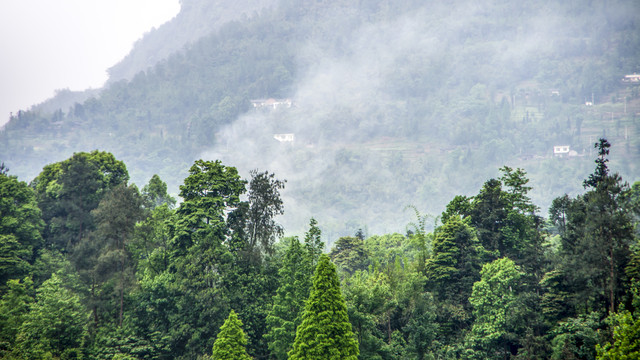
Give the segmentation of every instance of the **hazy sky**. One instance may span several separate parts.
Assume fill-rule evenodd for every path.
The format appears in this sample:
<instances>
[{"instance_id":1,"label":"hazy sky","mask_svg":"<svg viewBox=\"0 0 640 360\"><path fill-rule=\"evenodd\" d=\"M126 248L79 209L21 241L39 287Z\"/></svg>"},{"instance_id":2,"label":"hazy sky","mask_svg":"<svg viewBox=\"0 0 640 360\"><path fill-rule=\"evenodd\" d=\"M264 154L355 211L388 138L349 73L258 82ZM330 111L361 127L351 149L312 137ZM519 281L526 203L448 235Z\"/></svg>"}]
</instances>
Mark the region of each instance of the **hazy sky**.
<instances>
[{"instance_id":1,"label":"hazy sky","mask_svg":"<svg viewBox=\"0 0 640 360\"><path fill-rule=\"evenodd\" d=\"M179 11L179 0L0 0L0 125L8 121L9 113L24 109L51 97L56 89L82 90L101 87L107 79L106 70L127 55L134 43L146 32L173 18Z\"/></svg>"}]
</instances>

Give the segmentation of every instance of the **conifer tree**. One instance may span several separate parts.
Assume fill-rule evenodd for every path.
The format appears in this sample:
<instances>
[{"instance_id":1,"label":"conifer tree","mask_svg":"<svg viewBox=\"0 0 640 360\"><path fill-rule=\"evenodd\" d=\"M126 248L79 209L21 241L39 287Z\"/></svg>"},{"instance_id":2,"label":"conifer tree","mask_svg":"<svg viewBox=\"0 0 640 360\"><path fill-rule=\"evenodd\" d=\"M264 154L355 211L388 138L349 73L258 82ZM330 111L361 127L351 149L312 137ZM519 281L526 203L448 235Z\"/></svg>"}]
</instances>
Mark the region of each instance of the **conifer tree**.
<instances>
[{"instance_id":1,"label":"conifer tree","mask_svg":"<svg viewBox=\"0 0 640 360\"><path fill-rule=\"evenodd\" d=\"M285 360L295 338L296 328L300 323L304 306L304 301L308 298L311 285L311 278L312 272L311 259L307 256L298 239L294 238L286 252L282 265L278 273L280 278L280 285L274 298L273 306L266 319L269 329L265 337L269 342L269 349L276 358Z\"/></svg>"},{"instance_id":2,"label":"conifer tree","mask_svg":"<svg viewBox=\"0 0 640 360\"><path fill-rule=\"evenodd\" d=\"M246 351L247 339L246 335L242 329L242 323L233 309L225 322L221 327L218 335L213 347L212 359L217 360L249 360L251 358Z\"/></svg>"},{"instance_id":3,"label":"conifer tree","mask_svg":"<svg viewBox=\"0 0 640 360\"><path fill-rule=\"evenodd\" d=\"M318 265L314 274L312 290L306 304L301 325L298 327L293 347L289 354L289 360L315 360L356 360L359 354L358 344L349 321L345 302L340 289L340 285L335 266L324 253L320 258Z\"/></svg>"}]
</instances>

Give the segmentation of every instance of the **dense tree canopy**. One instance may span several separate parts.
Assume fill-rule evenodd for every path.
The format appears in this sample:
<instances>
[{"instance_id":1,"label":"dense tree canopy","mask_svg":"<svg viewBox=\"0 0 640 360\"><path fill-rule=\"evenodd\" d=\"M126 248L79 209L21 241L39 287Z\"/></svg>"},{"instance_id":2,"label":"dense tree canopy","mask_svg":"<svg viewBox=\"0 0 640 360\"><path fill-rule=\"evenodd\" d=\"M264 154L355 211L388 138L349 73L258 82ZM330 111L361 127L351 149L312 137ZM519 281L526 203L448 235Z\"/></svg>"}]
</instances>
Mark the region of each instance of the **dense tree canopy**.
<instances>
[{"instance_id":1,"label":"dense tree canopy","mask_svg":"<svg viewBox=\"0 0 640 360\"><path fill-rule=\"evenodd\" d=\"M487 180L474 196L455 196L432 231L427 230L427 218L414 208L417 219L405 234L365 235L362 229L353 236L339 236L326 249L320 224L312 217L302 242L297 236L282 237L284 230L277 220L285 205L279 194L284 183L268 172L252 172L249 182L241 178L237 169L217 161L196 160L181 188L182 201L174 210L163 181L154 176L140 194L136 185L126 183L126 167L109 153L83 153L47 167L30 187L4 172L0 173L0 237L2 244L0 302L0 355L4 358L141 358L145 359L244 358L303 359L425 359L438 358L487 359L603 359L632 358L637 351L639 249L638 240L638 186L631 187L608 168L607 140L597 142L596 171L586 179L584 194L559 196L552 204L546 221L530 199L526 171L503 166L500 178Z\"/></svg>"}]
</instances>

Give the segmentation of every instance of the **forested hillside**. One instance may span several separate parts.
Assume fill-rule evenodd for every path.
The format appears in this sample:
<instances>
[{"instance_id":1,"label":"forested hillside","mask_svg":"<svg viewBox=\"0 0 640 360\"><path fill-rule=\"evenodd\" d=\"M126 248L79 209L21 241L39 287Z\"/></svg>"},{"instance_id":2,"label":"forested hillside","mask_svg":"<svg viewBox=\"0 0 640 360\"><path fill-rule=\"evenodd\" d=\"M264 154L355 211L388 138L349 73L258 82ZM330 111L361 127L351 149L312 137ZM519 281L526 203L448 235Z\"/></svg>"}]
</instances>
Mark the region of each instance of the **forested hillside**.
<instances>
[{"instance_id":1,"label":"forested hillside","mask_svg":"<svg viewBox=\"0 0 640 360\"><path fill-rule=\"evenodd\" d=\"M508 1L428 3L420 1L318 1L301 4L297 2L223 2L183 1L181 14L140 41L129 57L112 69L112 79L100 94L55 111L46 106L18 112L0 133L0 157L21 180L31 181L45 164L60 161L79 151L107 150L130 165L132 181L140 185L156 173L166 180L171 193L175 194L192 161L202 158L234 164L245 177L253 169L266 169L289 181L282 194L291 210L281 221L292 231L303 233L307 219L314 216L323 223L332 240L361 228L367 233L395 231L405 225L408 204L435 216L455 194L472 195L487 178L499 176L497 169L504 165L526 169L534 186L531 196L535 204L545 209L557 195L580 193L582 180L590 170L591 145L600 135L612 140L611 166L628 179L637 179L640 149L639 84L621 82L625 75L640 71L639 3L629 0L600 2ZM291 99L291 106L254 107L259 99ZM572 152L554 158L553 146L568 146ZM274 140L275 134L293 134L291 143ZM163 59L149 68L154 54Z\"/></svg>"},{"instance_id":2,"label":"forested hillside","mask_svg":"<svg viewBox=\"0 0 640 360\"><path fill-rule=\"evenodd\" d=\"M584 189L579 195L555 197L545 219L528 196L532 190L525 170L503 166L498 177L485 180L472 196L455 195L442 210L437 228L427 231L429 217L415 210L406 232L365 236L361 230L326 247L321 223L310 217L303 237L282 237L285 231L277 221L285 206L280 193L287 184L272 173L254 171L244 180L235 168L217 161L195 160L180 188L180 205L167 192L167 184L156 174L141 189L130 183L127 166L108 152L80 152L63 161L48 164L30 184L18 180L4 165L0 170L0 351L2 359L521 359L637 359L640 355L640 254L638 224L640 217L640 181L631 186L608 166L610 143L601 138L594 147L595 166L583 182Z\"/></svg>"}]
</instances>

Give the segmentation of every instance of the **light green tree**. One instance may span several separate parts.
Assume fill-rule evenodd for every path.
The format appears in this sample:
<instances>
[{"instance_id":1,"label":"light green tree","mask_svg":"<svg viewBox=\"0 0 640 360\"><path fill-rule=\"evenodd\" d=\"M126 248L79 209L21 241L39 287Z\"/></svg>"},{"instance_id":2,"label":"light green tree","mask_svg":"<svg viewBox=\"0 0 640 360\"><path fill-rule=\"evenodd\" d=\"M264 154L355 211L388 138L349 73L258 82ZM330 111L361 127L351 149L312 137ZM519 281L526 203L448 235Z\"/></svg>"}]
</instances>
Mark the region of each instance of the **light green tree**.
<instances>
[{"instance_id":1,"label":"light green tree","mask_svg":"<svg viewBox=\"0 0 640 360\"><path fill-rule=\"evenodd\" d=\"M524 275L510 258L501 258L484 265L481 271L481 280L475 283L469 301L474 309L473 313L476 318L469 336L470 343L480 358L491 359L504 357L509 351L511 333L518 319L514 319L512 315L517 303L517 293L519 285L519 279Z\"/></svg>"},{"instance_id":2,"label":"light green tree","mask_svg":"<svg viewBox=\"0 0 640 360\"><path fill-rule=\"evenodd\" d=\"M154 208L159 206L165 204L171 209L176 205L176 199L170 196L167 192L167 184L156 174L154 174L149 181L149 183L143 187L141 192L142 196L146 203L149 208Z\"/></svg>"},{"instance_id":3,"label":"light green tree","mask_svg":"<svg viewBox=\"0 0 640 360\"><path fill-rule=\"evenodd\" d=\"M640 359L640 317L626 310L612 315L611 319L613 323L613 337L612 341L605 344L604 346L596 345L597 356L596 359L601 360L623 360Z\"/></svg>"},{"instance_id":4,"label":"light green tree","mask_svg":"<svg viewBox=\"0 0 640 360\"><path fill-rule=\"evenodd\" d=\"M15 342L16 336L21 325L29 311L30 305L33 301L33 281L28 277L21 281L16 279L7 281L7 291L0 301L0 358L8 358Z\"/></svg>"},{"instance_id":5,"label":"light green tree","mask_svg":"<svg viewBox=\"0 0 640 360\"><path fill-rule=\"evenodd\" d=\"M242 323L235 312L236 311L231 310L230 314L222 326L213 346L212 360L249 360L251 358L246 351L247 339L246 335L242 329Z\"/></svg>"},{"instance_id":6,"label":"light green tree","mask_svg":"<svg viewBox=\"0 0 640 360\"><path fill-rule=\"evenodd\" d=\"M37 290L36 302L31 305L30 311L26 316L18 332L14 354L20 358L29 359L41 359L49 357L57 358L63 356L70 358L81 348L87 330L88 314L82 304L78 295L64 286L62 276L55 272L49 280L45 281Z\"/></svg>"},{"instance_id":7,"label":"light green tree","mask_svg":"<svg viewBox=\"0 0 640 360\"><path fill-rule=\"evenodd\" d=\"M345 302L340 289L340 284L335 267L327 255L322 254L314 274L312 290L305 306L302 322L297 330L293 348L289 353L289 360L356 360L359 353L358 344L349 321Z\"/></svg>"}]
</instances>

